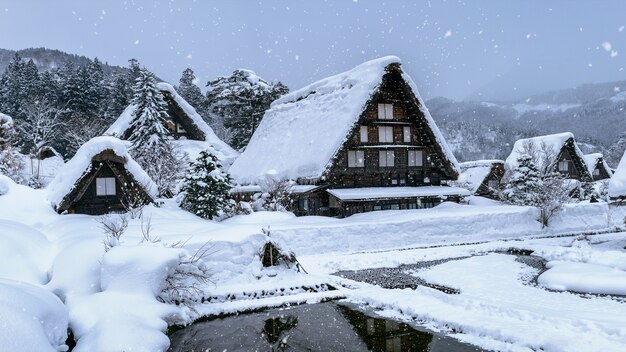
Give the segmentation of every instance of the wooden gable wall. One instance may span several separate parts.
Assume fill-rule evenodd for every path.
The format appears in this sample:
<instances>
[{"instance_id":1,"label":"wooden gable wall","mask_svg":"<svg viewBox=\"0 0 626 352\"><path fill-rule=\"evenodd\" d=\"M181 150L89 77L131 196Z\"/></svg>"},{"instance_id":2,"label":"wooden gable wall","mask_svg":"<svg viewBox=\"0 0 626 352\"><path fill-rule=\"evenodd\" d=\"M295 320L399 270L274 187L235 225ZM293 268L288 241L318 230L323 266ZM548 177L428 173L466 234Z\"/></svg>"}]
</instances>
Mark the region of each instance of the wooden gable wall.
<instances>
[{"instance_id":1,"label":"wooden gable wall","mask_svg":"<svg viewBox=\"0 0 626 352\"><path fill-rule=\"evenodd\" d=\"M585 161L579 157L575 150L574 140L571 137L564 145L558 155L556 163L554 167L557 172L559 169L559 162L566 160L569 164L567 173L564 174L564 177L578 180L582 182L591 181L592 178L588 171Z\"/></svg>"},{"instance_id":2,"label":"wooden gable wall","mask_svg":"<svg viewBox=\"0 0 626 352\"><path fill-rule=\"evenodd\" d=\"M385 74L381 85L371 98L343 146L339 150L328 173L328 182L331 187L346 187L413 186L438 185L457 178L454 170L443 154L442 147L436 144L436 140L422 113L419 109L418 102L402 77L400 69L396 68ZM348 151L363 151L365 155L364 167L348 167ZM379 167L379 151L394 151L394 167ZM393 120L379 119L378 103L393 104ZM422 166L408 166L409 150L422 151ZM379 141L379 127L391 127L393 131L393 143ZM361 125L367 128L367 142L361 142ZM410 128L410 141L404 142L404 127Z\"/></svg>"}]
</instances>

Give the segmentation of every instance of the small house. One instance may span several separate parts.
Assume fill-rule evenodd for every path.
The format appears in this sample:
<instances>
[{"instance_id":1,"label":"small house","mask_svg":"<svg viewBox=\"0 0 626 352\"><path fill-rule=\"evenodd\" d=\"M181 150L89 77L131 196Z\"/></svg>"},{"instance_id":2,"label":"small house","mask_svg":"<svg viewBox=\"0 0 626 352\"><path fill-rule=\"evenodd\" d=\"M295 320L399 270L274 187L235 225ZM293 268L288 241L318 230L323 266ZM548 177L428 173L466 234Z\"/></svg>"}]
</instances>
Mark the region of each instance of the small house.
<instances>
[{"instance_id":1,"label":"small house","mask_svg":"<svg viewBox=\"0 0 626 352\"><path fill-rule=\"evenodd\" d=\"M226 143L219 139L212 129L202 118L192 106L181 96L176 91L172 85L164 82L161 82L156 85L162 94L167 106L167 116L165 126L170 132L176 144L180 146L189 156L191 160L196 159L200 151L205 150L210 147L213 153L224 167L228 168L237 157L240 154ZM114 123L105 131L104 135L117 137L121 139L126 139L131 135L132 131L130 127L136 107L132 104L125 109Z\"/></svg>"},{"instance_id":2,"label":"small house","mask_svg":"<svg viewBox=\"0 0 626 352\"><path fill-rule=\"evenodd\" d=\"M402 70L400 58L389 56L364 63L348 71L321 80L286 95L272 103L243 153L228 171L240 185L258 185L269 179L276 181L293 181L298 185L311 187L298 196L296 215L348 216L356 213L387 209L407 209L432 207L446 200L458 201L470 193L465 189L448 186L449 181L457 180L460 171L457 161L424 104L412 79Z\"/></svg>"},{"instance_id":3,"label":"small house","mask_svg":"<svg viewBox=\"0 0 626 352\"><path fill-rule=\"evenodd\" d=\"M514 145L511 153L505 161L505 165L508 170L514 169L518 164L519 157L523 154L529 154L532 158L539 170L544 174L552 172L557 172L563 175L567 179L571 179L583 182L588 182L593 180L591 173L589 171L584 155L575 141L573 133L568 132L535 137L517 140Z\"/></svg>"},{"instance_id":4,"label":"small house","mask_svg":"<svg viewBox=\"0 0 626 352\"><path fill-rule=\"evenodd\" d=\"M587 166L588 170L592 177L594 181L596 181L611 178L613 172L604 159L602 153L593 153L584 155L584 159Z\"/></svg>"},{"instance_id":5,"label":"small house","mask_svg":"<svg viewBox=\"0 0 626 352\"><path fill-rule=\"evenodd\" d=\"M131 208L152 202L157 192L157 187L147 174L130 156L125 142L113 137L103 136L93 138L78 149L73 158L67 162L48 186L48 198L58 213L76 213L98 215L114 212L123 212Z\"/></svg>"},{"instance_id":6,"label":"small house","mask_svg":"<svg viewBox=\"0 0 626 352\"><path fill-rule=\"evenodd\" d=\"M458 180L453 183L459 187L466 187L473 195L482 196L490 198L497 198L497 192L501 187L501 183L505 172L504 165L504 161L500 160L480 160L460 163L461 173Z\"/></svg>"}]
</instances>

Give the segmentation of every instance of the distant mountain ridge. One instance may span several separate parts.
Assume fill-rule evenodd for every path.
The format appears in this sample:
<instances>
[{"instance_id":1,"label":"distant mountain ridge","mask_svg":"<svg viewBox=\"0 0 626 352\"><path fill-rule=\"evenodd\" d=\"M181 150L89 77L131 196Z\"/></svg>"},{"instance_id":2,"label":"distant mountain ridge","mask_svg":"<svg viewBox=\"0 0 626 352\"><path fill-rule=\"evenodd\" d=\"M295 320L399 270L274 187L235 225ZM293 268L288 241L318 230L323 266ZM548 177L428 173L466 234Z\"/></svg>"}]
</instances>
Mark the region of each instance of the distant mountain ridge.
<instances>
[{"instance_id":1,"label":"distant mountain ridge","mask_svg":"<svg viewBox=\"0 0 626 352\"><path fill-rule=\"evenodd\" d=\"M477 159L506 158L515 139L538 135L569 131L574 133L586 152L607 151L626 130L626 80L596 84L585 84L574 88L547 92L531 96L525 100L502 102L467 101L455 101L444 98L434 98L425 103L459 159L464 161ZM615 164L615 160L610 161Z\"/></svg>"},{"instance_id":2,"label":"distant mountain ridge","mask_svg":"<svg viewBox=\"0 0 626 352\"><path fill-rule=\"evenodd\" d=\"M94 61L93 59L83 56L68 53L54 49L42 48L28 48L16 51L26 61L32 59L41 73L43 71L48 71L62 66L69 61L78 66L86 65ZM0 47L0 74L2 74L14 56L16 52L15 50L1 49ZM108 76L115 72L125 72L126 68L113 65L109 65L105 62L102 62L102 67L104 74Z\"/></svg>"}]
</instances>

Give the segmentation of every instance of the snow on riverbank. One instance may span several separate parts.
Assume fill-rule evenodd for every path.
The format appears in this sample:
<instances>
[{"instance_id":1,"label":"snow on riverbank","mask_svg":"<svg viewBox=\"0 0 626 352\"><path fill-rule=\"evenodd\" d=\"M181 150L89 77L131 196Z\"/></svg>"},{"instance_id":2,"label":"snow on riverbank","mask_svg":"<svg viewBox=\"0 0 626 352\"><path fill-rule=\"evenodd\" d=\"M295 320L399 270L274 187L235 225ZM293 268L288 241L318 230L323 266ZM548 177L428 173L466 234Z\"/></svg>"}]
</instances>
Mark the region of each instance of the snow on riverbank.
<instances>
[{"instance_id":1,"label":"snow on riverbank","mask_svg":"<svg viewBox=\"0 0 626 352\"><path fill-rule=\"evenodd\" d=\"M340 219L317 217L295 217L289 213L264 212L235 217L219 223L202 219L179 209L172 200L166 200L161 207L148 206L143 209L143 220L131 219L118 247L105 254L103 243L104 235L97 217L84 215L57 215L46 199L44 190L34 190L1 179L0 211L0 277L31 283L44 292L52 292L65 303L63 310L69 317L69 324L78 339L77 350L118 350L132 347L136 350L165 350L168 344L164 331L168 324L207 314L216 314L291 303L299 303L343 296L364 289L362 299L374 295L368 303L390 305L396 294L359 285L341 288L346 282L326 275L340 269L355 269L479 254L515 245L530 246L551 261L576 256L598 264L606 257L611 263L622 258L615 248L603 248L609 256L565 246L571 244L572 238L543 240L529 239L574 232L603 231L621 224L624 211L601 204L581 204L567 207L554 221L553 226L544 230L536 220L536 210L532 208L504 206L487 202L471 205L443 204L433 209L373 212ZM178 260L179 250L193 255L208 244L209 251L205 261L211 271L213 283L207 284L198 295L214 299L213 303L200 305L194 313L157 301L155 293ZM290 270L266 270L260 264L259 253L269 238L292 250L311 275L306 275ZM138 246L149 219L151 236L167 244L184 243L183 249L170 248L166 256L164 246ZM420 288L416 292L439 299L440 295ZM502 342L496 330L489 330L488 338ZM0 303L0 310L7 311L12 305ZM271 231L269 237L261 232L262 227ZM328 285L339 287L338 291L328 291ZM123 331L138 331L142 333L123 335ZM0 339L11 337L1 331ZM452 298L442 294L444 303ZM610 238L603 234L594 238ZM457 246L474 242L481 244Z\"/></svg>"},{"instance_id":2,"label":"snow on riverbank","mask_svg":"<svg viewBox=\"0 0 626 352\"><path fill-rule=\"evenodd\" d=\"M621 295L626 295L626 271L601 265L584 263L557 261L552 261L547 264L548 270L538 277L538 283L547 288L560 291L571 291L585 293Z\"/></svg>"}]
</instances>

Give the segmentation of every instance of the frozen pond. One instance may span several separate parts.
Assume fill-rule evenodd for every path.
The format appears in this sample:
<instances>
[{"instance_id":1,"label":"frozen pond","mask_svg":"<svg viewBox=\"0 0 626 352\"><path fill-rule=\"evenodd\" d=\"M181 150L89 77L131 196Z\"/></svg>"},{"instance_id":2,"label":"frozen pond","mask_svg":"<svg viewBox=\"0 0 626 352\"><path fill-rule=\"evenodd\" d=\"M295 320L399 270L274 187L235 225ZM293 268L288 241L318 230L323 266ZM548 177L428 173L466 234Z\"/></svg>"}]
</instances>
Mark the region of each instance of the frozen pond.
<instances>
[{"instance_id":1,"label":"frozen pond","mask_svg":"<svg viewBox=\"0 0 626 352\"><path fill-rule=\"evenodd\" d=\"M347 305L329 302L319 304L305 305L214 319L194 324L171 334L171 352L194 351L396 351L466 352L483 350L460 342L452 338L404 323L376 317Z\"/></svg>"}]
</instances>

